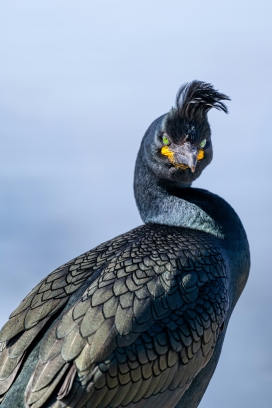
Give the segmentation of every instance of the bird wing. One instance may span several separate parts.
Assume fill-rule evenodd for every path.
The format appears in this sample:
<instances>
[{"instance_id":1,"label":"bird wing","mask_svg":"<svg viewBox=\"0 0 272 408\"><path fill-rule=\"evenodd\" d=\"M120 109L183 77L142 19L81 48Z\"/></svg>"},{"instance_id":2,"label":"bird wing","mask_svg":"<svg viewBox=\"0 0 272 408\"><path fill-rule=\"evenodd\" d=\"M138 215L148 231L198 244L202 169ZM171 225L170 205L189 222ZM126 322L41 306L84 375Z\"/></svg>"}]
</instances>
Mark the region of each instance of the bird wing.
<instances>
[{"instance_id":1,"label":"bird wing","mask_svg":"<svg viewBox=\"0 0 272 408\"><path fill-rule=\"evenodd\" d=\"M48 331L41 344L38 363L29 381L25 395L25 403L27 407L40 408L55 390L56 399L52 407L100 408L126 406L141 407L145 398L144 407L155 407L174 406L200 371L208 362L212 354L229 306L226 265L219 247L215 243L216 239L205 233L155 225L147 225L138 231L138 237L113 257L74 305L70 307Z\"/></svg>"},{"instance_id":2,"label":"bird wing","mask_svg":"<svg viewBox=\"0 0 272 408\"><path fill-rule=\"evenodd\" d=\"M100 245L94 249L78 257L56 269L38 284L26 297L11 315L8 321L3 327L0 333L0 396L4 394L12 384L27 351L33 341L51 317L57 313L59 314L70 298L89 278L95 278L99 273L100 269L108 263L124 247L135 239L135 230L132 231Z\"/></svg>"}]
</instances>

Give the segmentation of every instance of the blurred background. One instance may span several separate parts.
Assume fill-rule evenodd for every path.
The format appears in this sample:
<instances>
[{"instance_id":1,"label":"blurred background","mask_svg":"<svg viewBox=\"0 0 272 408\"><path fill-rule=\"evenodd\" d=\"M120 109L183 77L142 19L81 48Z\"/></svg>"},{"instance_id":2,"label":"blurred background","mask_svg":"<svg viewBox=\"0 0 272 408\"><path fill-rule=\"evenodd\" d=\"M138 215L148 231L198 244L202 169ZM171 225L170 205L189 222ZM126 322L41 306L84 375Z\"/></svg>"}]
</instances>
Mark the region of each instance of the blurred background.
<instances>
[{"instance_id":1,"label":"blurred background","mask_svg":"<svg viewBox=\"0 0 272 408\"><path fill-rule=\"evenodd\" d=\"M272 152L271 85L272 2L268 0L230 0L223 2L208 0L155 0L31 1L14 1L2 2L0 14L0 121L1 125L0 148L0 324L4 324L10 314L32 287L56 267L102 242L142 224L134 200L132 187L135 158L144 132L153 120L170 109L174 102L177 89L184 82L197 79L213 83L215 87L232 98L227 116L215 110L208 113L213 133L214 159L195 185L218 194L228 201L239 214L247 232L251 248L252 264L250 279L231 320L218 368L201 404L201 408L221 407L270 408L272 403L272 362L271 343L272 277L270 253L272 223L271 208L271 156Z\"/></svg>"}]
</instances>

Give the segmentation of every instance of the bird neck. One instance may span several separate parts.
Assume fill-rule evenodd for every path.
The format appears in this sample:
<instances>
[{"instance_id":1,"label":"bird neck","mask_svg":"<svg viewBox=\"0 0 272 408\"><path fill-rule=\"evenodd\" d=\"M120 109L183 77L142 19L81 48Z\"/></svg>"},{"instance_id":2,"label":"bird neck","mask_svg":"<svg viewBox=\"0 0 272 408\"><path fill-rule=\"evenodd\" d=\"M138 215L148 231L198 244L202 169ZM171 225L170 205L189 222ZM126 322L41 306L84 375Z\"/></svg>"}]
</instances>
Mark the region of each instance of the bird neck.
<instances>
[{"instance_id":1,"label":"bird neck","mask_svg":"<svg viewBox=\"0 0 272 408\"><path fill-rule=\"evenodd\" d=\"M186 198L182 198L182 193L186 190L193 190L188 185L180 183L181 184L172 183L167 180L163 180L156 176L148 166L141 151L141 148L138 155L135 168L134 187L134 192L137 206L141 217L144 223L154 223L194 229L208 232L221 238L222 234L220 225L204 210L192 201L188 199L188 193Z\"/></svg>"},{"instance_id":2,"label":"bird neck","mask_svg":"<svg viewBox=\"0 0 272 408\"><path fill-rule=\"evenodd\" d=\"M144 223L154 223L187 228L206 232L224 240L228 242L229 246L233 249L237 248L236 241L243 240L245 236L243 227L239 218L231 206L220 197L205 190L193 188L185 184L172 182L168 180L163 180L156 176L147 164L144 155L144 150L142 144L137 158L135 170L134 187L134 192L137 205L142 219Z\"/></svg>"}]
</instances>

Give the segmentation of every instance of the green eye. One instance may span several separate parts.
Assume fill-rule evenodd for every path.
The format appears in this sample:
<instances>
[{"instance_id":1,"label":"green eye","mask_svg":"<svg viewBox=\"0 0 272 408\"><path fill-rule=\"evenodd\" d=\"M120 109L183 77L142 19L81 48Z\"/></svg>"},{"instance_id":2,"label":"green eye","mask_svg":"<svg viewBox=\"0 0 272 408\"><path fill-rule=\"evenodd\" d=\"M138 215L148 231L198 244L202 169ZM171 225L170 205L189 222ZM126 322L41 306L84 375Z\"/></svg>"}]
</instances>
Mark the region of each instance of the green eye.
<instances>
[{"instance_id":1,"label":"green eye","mask_svg":"<svg viewBox=\"0 0 272 408\"><path fill-rule=\"evenodd\" d=\"M169 145L170 144L170 140L165 136L164 135L162 140L164 145Z\"/></svg>"},{"instance_id":2,"label":"green eye","mask_svg":"<svg viewBox=\"0 0 272 408\"><path fill-rule=\"evenodd\" d=\"M204 148L206 144L206 139L202 140L199 146L201 147L199 148Z\"/></svg>"}]
</instances>

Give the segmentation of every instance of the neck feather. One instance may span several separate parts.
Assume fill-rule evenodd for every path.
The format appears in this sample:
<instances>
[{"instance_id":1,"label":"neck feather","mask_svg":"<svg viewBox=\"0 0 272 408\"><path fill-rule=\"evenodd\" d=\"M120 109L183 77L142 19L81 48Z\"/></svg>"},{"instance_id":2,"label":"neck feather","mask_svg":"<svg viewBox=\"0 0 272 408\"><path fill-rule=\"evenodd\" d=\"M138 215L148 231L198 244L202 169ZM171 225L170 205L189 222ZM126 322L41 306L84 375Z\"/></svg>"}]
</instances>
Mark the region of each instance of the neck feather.
<instances>
[{"instance_id":1,"label":"neck feather","mask_svg":"<svg viewBox=\"0 0 272 408\"><path fill-rule=\"evenodd\" d=\"M135 171L134 186L135 199L143 222L148 223L154 223L188 228L207 232L219 238L227 238L227 235L231 240L236 234L233 225L236 225L239 230L236 235L241 236L241 228L244 232L241 222L233 209L221 198L205 190L190 188L182 183L178 185L166 180L163 181L154 174L145 161L143 147L141 147L137 158Z\"/></svg>"}]
</instances>

